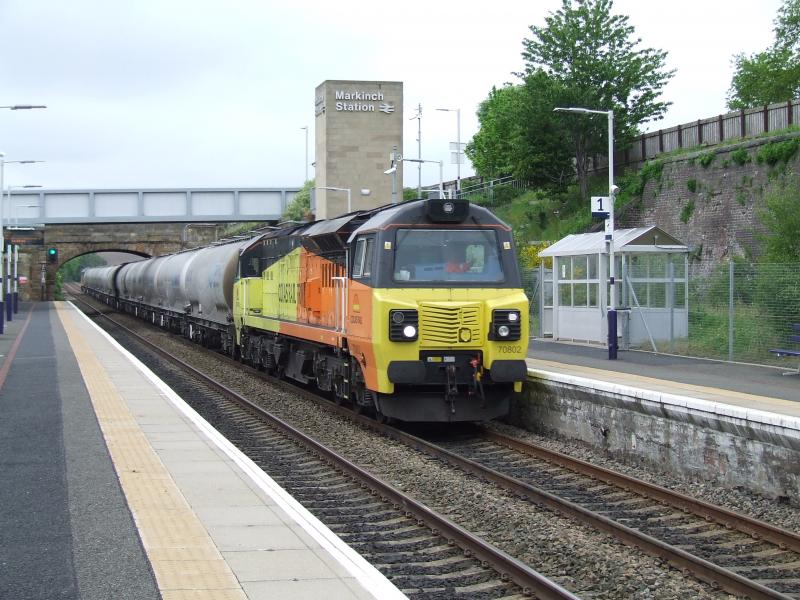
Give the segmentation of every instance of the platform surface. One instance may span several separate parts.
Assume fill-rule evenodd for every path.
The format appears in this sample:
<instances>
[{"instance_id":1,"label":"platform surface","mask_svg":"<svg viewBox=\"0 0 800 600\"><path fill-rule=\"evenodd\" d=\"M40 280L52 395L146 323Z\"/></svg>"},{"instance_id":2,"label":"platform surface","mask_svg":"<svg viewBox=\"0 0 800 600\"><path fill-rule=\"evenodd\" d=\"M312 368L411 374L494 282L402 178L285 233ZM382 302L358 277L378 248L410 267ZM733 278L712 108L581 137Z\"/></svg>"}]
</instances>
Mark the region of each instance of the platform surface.
<instances>
[{"instance_id":1,"label":"platform surface","mask_svg":"<svg viewBox=\"0 0 800 600\"><path fill-rule=\"evenodd\" d=\"M297 598L355 599L403 597L389 581L342 542L197 415L181 399L68 303L25 304L0 337L0 536L0 598L226 599Z\"/></svg>"},{"instance_id":2,"label":"platform surface","mask_svg":"<svg viewBox=\"0 0 800 600\"><path fill-rule=\"evenodd\" d=\"M566 375L598 381L610 385L618 385L686 398L693 398L711 403L748 410L758 410L800 419L800 376L784 376L785 369L633 351L619 351L617 360L609 360L607 350L603 348L535 339L530 341L527 360L529 368L536 372ZM796 367L795 363L786 363L789 369Z\"/></svg>"}]
</instances>

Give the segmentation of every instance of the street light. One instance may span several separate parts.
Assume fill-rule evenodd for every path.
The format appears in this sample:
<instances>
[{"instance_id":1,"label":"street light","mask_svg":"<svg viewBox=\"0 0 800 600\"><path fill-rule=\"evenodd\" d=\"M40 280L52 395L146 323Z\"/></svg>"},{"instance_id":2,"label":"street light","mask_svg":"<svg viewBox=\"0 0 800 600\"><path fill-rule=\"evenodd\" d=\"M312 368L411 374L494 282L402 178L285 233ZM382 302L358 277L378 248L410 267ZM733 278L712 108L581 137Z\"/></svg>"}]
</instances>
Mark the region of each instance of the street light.
<instances>
[{"instance_id":1,"label":"street light","mask_svg":"<svg viewBox=\"0 0 800 600\"><path fill-rule=\"evenodd\" d=\"M422 108L420 103L417 109L417 113L412 117L408 120L412 120L416 119L418 122L418 135L417 139L418 145L418 159L421 159L421 122ZM418 167L418 180L417 197L420 198L421 196L421 177L422 161L420 160Z\"/></svg>"},{"instance_id":2,"label":"street light","mask_svg":"<svg viewBox=\"0 0 800 600\"><path fill-rule=\"evenodd\" d=\"M460 108L453 109L447 108L437 108L438 111L456 112L457 116L457 150L456 154L457 164L457 173L456 196L460 196L460 175L461 157L460 114Z\"/></svg>"},{"instance_id":3,"label":"street light","mask_svg":"<svg viewBox=\"0 0 800 600\"><path fill-rule=\"evenodd\" d=\"M11 322L13 313L18 312L18 299L12 303L12 299L17 298L17 272L18 248L13 251L15 256L14 263L14 289L12 297L11 272L11 260L12 248L9 244L6 259L7 268L6 273L5 313L7 321ZM3 181L3 173L0 171L0 240L2 240L3 250L5 252L5 239L3 225L3 196L4 192ZM3 156L2 162L4 167L5 164L28 164L41 163L46 162L41 160L21 160L5 161ZM10 224L12 204L11 203L11 186L9 186L8 193L8 221ZM0 312L3 312L2 289L2 268L0 268ZM42 187L40 186L20 186L23 187ZM0 253L0 262L2 262L2 253ZM2 327L0 327L0 333L2 333Z\"/></svg>"},{"instance_id":4,"label":"street light","mask_svg":"<svg viewBox=\"0 0 800 600\"><path fill-rule=\"evenodd\" d=\"M575 107L556 107L553 112L567 112L581 114L603 114L607 116L608 122L608 168L609 202L609 216L606 222L605 238L609 248L609 278L610 288L609 309L607 313L608 321L608 358L614 361L617 357L617 311L615 273L614 234L614 198L618 188L614 184L614 163L613 110L597 110Z\"/></svg>"},{"instance_id":5,"label":"street light","mask_svg":"<svg viewBox=\"0 0 800 600\"><path fill-rule=\"evenodd\" d=\"M309 163L308 158L308 126L304 126L299 129L305 130L305 178L304 183L308 181L308 167Z\"/></svg>"}]
</instances>

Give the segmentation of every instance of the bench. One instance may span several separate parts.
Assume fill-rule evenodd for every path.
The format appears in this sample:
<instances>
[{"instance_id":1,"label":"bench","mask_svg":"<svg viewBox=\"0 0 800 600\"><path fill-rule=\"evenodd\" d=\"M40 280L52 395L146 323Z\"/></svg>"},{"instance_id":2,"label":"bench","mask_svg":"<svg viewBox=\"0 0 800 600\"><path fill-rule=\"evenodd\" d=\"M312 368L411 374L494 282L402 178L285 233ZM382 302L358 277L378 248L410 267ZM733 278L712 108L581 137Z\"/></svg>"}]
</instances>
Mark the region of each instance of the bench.
<instances>
[{"instance_id":1,"label":"bench","mask_svg":"<svg viewBox=\"0 0 800 600\"><path fill-rule=\"evenodd\" d=\"M774 354L779 357L800 357L800 349L793 349L778 348L774 349L770 349L769 352ZM800 344L800 335L794 333L789 336L789 341L796 344ZM800 364L796 370L784 373L784 375L793 375L800 374ZM800 332L800 323L795 323L791 326L793 332Z\"/></svg>"}]
</instances>

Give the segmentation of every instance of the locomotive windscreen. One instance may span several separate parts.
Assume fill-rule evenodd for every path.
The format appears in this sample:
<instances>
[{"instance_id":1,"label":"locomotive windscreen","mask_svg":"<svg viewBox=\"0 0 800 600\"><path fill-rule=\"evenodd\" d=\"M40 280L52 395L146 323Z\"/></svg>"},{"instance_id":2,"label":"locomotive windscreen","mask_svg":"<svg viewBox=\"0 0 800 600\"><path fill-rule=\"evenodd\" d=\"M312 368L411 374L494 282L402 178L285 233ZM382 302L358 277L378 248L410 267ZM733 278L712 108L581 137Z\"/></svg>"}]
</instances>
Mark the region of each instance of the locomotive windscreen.
<instances>
[{"instance_id":1,"label":"locomotive windscreen","mask_svg":"<svg viewBox=\"0 0 800 600\"><path fill-rule=\"evenodd\" d=\"M496 231L488 229L481 230L451 229L399 229L397 233L394 269L394 281L399 282L453 283L457 282L484 283L496 283L503 282L505 278L499 253L499 246Z\"/></svg>"}]
</instances>

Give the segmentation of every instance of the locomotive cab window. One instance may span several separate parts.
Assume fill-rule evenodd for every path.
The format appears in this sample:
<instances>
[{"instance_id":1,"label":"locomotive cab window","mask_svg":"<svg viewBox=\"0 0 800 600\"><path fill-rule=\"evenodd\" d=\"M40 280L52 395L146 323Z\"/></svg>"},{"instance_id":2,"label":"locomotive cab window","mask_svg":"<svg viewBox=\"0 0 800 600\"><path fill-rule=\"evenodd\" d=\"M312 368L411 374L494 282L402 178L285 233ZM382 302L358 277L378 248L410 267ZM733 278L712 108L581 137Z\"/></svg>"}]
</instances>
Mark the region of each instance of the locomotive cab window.
<instances>
[{"instance_id":1,"label":"locomotive cab window","mask_svg":"<svg viewBox=\"0 0 800 600\"><path fill-rule=\"evenodd\" d=\"M448 283L462 282L479 283L497 283L505 280L500 254L497 233L493 230L471 230L399 229L397 235L394 269L394 280L398 282L415 282Z\"/></svg>"},{"instance_id":2,"label":"locomotive cab window","mask_svg":"<svg viewBox=\"0 0 800 600\"><path fill-rule=\"evenodd\" d=\"M362 237L357 240L353 268L353 278L369 278L371 275L371 268L373 260L375 239L374 237Z\"/></svg>"}]
</instances>

